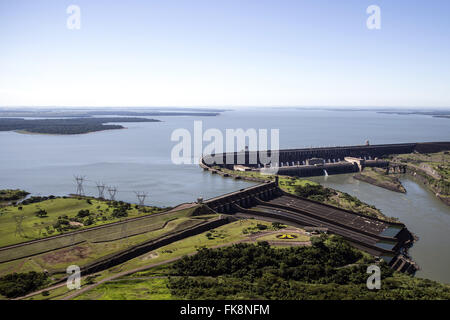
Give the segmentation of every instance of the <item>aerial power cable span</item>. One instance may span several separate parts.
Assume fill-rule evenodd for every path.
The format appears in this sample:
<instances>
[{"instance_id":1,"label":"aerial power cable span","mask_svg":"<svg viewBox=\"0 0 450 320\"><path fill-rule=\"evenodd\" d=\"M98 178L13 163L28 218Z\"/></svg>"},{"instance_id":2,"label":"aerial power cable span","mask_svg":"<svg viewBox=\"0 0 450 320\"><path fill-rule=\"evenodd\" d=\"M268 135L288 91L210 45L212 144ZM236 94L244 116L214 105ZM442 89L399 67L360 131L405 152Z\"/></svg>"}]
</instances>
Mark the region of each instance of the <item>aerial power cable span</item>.
<instances>
[{"instance_id":1,"label":"aerial power cable span","mask_svg":"<svg viewBox=\"0 0 450 320\"><path fill-rule=\"evenodd\" d=\"M109 194L109 200L115 201L117 193L119 192L116 186L109 186L99 180L95 181L87 179L86 176L78 175L74 175L74 179L76 183L77 187L76 194L78 196L85 196L86 194L84 188L87 182L88 186L97 187L98 197L100 199L107 199ZM141 206L145 206L145 200L149 197L148 193L143 191L123 190L121 188L120 193L134 193L136 196L140 207Z\"/></svg>"}]
</instances>

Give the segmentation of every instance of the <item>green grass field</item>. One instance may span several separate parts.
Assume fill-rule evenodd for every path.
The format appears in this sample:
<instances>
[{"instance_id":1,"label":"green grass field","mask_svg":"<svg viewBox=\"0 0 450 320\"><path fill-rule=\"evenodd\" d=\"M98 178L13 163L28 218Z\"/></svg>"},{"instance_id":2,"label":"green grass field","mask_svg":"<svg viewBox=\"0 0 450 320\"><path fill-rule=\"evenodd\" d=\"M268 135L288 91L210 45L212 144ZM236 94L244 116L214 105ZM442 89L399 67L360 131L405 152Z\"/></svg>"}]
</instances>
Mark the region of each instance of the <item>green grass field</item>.
<instances>
[{"instance_id":1,"label":"green grass field","mask_svg":"<svg viewBox=\"0 0 450 320\"><path fill-rule=\"evenodd\" d=\"M123 279L123 280L105 283L98 287L75 298L74 300L169 300L173 298L167 286L168 282L168 278L150 278L145 280L137 279Z\"/></svg>"},{"instance_id":2,"label":"green grass field","mask_svg":"<svg viewBox=\"0 0 450 320\"><path fill-rule=\"evenodd\" d=\"M267 225L267 230L271 230L272 223L253 219L237 221L217 228L212 233L219 236L211 237L206 236L211 230L198 235L181 240L160 248L128 261L122 264L101 272L96 278L96 281L115 275L121 272L156 263L162 262L196 252L200 247L207 247L209 248L228 244L242 240L248 237L249 233L244 233L244 230L254 229L258 224ZM93 298L97 299L108 299L113 296L124 295L125 299L129 294L124 291L129 291L129 287L125 284L118 284L114 282L114 286L109 287L109 282L99 286L94 290L91 297L91 291L85 293L78 298L81 299L89 299ZM69 294L68 289L65 287L50 291L50 296L45 296L39 295L31 297L30 299L48 299L53 297L58 299L67 294ZM155 269L152 268L147 271L137 272L130 275L124 278L130 278L155 276ZM125 292L110 292L104 295L103 286L108 286L108 292L113 289ZM154 294L165 294L160 292ZM158 268L165 268L163 266ZM147 284L142 285L147 286Z\"/></svg>"},{"instance_id":3,"label":"green grass field","mask_svg":"<svg viewBox=\"0 0 450 320\"><path fill-rule=\"evenodd\" d=\"M295 187L297 186L301 186L303 187L308 184L311 185L318 185L318 183L304 179L302 179L294 177L283 176L279 176L279 187L285 191L294 194L295 192Z\"/></svg>"},{"instance_id":4,"label":"green grass field","mask_svg":"<svg viewBox=\"0 0 450 320\"><path fill-rule=\"evenodd\" d=\"M125 218L113 218L111 214L114 208L108 202L90 198L89 203L87 199L67 198L56 198L26 205L7 206L0 209L0 247L61 234L53 226L57 221L59 216L66 215L69 219L75 218L80 210L89 210L94 218L94 225L86 226L73 227L78 230L122 220ZM128 212L127 219L144 215L133 204ZM40 217L36 216L36 212L41 209L47 212L47 217ZM150 212L145 214L161 212L160 208L149 208Z\"/></svg>"},{"instance_id":5,"label":"green grass field","mask_svg":"<svg viewBox=\"0 0 450 320\"><path fill-rule=\"evenodd\" d=\"M141 219L139 223L131 222L127 228L126 232L132 232L141 231L146 227L149 231L132 236L106 241L99 242L95 240L109 238L115 231L111 229L117 229L120 237L120 230L121 226L113 226L86 232L91 238L86 237L83 242L79 243L63 248L40 254L27 258L18 259L10 262L0 263L0 275L16 272L39 271L47 270L50 272L63 272L68 265L74 264L82 266L98 259L135 245L154 239L168 233L193 226L202 222L206 219L217 217L217 215L212 215L200 217L189 217L193 209L185 209L165 215L150 217L145 219L145 224ZM11 249L11 251L6 251L0 252L0 258L6 259L8 253L18 255L32 252L32 250L42 250L47 246L52 246L55 240L50 240L43 243L39 243L20 248ZM67 240L59 240L62 241L70 241L71 237L67 237Z\"/></svg>"}]
</instances>

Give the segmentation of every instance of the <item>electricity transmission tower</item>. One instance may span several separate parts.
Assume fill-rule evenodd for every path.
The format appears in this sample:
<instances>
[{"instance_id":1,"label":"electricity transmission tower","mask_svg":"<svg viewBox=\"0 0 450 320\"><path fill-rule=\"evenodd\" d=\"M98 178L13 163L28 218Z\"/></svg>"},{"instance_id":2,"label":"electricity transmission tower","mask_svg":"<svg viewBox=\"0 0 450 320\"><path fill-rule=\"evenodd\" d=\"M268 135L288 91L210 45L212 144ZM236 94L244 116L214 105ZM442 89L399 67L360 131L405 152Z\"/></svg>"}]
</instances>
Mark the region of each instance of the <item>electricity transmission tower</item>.
<instances>
[{"instance_id":1,"label":"electricity transmission tower","mask_svg":"<svg viewBox=\"0 0 450 320\"><path fill-rule=\"evenodd\" d=\"M110 200L114 201L115 200L115 196L117 192L117 188L115 187L108 187L107 190L110 196Z\"/></svg>"},{"instance_id":2,"label":"electricity transmission tower","mask_svg":"<svg viewBox=\"0 0 450 320\"><path fill-rule=\"evenodd\" d=\"M139 206L144 206L145 204L145 200L148 195L146 192L135 192L135 193L137 197L139 202Z\"/></svg>"},{"instance_id":3,"label":"electricity transmission tower","mask_svg":"<svg viewBox=\"0 0 450 320\"><path fill-rule=\"evenodd\" d=\"M76 195L80 196L84 196L83 181L84 183L85 177L83 176L76 176L74 177L77 184L77 188Z\"/></svg>"},{"instance_id":4,"label":"electricity transmission tower","mask_svg":"<svg viewBox=\"0 0 450 320\"><path fill-rule=\"evenodd\" d=\"M99 197L100 199L104 199L104 193L106 186L105 184L98 182L97 181L96 186L98 190Z\"/></svg>"},{"instance_id":5,"label":"electricity transmission tower","mask_svg":"<svg viewBox=\"0 0 450 320\"><path fill-rule=\"evenodd\" d=\"M24 233L22 224L25 217L24 215L20 215L18 216L14 216L14 221L15 219L16 225L15 236L20 235L18 236L22 235L23 237Z\"/></svg>"}]
</instances>

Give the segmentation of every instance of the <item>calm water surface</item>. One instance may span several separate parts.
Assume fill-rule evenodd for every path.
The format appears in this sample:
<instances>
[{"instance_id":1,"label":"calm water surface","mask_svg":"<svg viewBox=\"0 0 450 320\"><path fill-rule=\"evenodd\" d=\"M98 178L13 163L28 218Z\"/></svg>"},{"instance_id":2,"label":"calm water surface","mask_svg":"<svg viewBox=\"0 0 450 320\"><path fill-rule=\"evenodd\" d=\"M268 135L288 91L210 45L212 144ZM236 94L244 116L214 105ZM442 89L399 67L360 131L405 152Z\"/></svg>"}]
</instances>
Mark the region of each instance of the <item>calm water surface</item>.
<instances>
[{"instance_id":1,"label":"calm water surface","mask_svg":"<svg viewBox=\"0 0 450 320\"><path fill-rule=\"evenodd\" d=\"M418 277L428 278L450 284L449 268L450 264L449 244L450 220L450 208L438 199L419 182L407 176L402 176L400 180L407 190L406 194L397 193L354 179L351 174L344 174L325 177L308 178L322 184L348 193L357 197L367 203L374 205L382 211L385 215L399 218L407 227L410 231L417 235L419 239L410 250L410 254L422 269L416 273Z\"/></svg>"}]
</instances>

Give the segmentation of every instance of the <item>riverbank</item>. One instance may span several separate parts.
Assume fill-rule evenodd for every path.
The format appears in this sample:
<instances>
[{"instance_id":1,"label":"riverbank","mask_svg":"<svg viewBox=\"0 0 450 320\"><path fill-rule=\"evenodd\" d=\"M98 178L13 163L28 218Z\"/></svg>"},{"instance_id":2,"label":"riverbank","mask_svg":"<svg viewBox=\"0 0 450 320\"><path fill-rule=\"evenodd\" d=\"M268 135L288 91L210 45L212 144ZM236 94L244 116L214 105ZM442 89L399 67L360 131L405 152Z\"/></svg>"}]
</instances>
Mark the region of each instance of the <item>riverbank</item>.
<instances>
[{"instance_id":1,"label":"riverbank","mask_svg":"<svg viewBox=\"0 0 450 320\"><path fill-rule=\"evenodd\" d=\"M402 193L406 193L406 190L397 177L385 174L385 170L376 168L365 168L363 171L354 175L353 178L362 181L369 183L373 185L387 189L396 192Z\"/></svg>"},{"instance_id":2,"label":"riverbank","mask_svg":"<svg viewBox=\"0 0 450 320\"><path fill-rule=\"evenodd\" d=\"M433 153L419 153L395 155L389 157L389 160L394 162L401 163L406 165L406 173L414 177L426 186L431 191L435 194L435 196L447 205L450 206L450 151L444 151L443 152Z\"/></svg>"}]
</instances>

